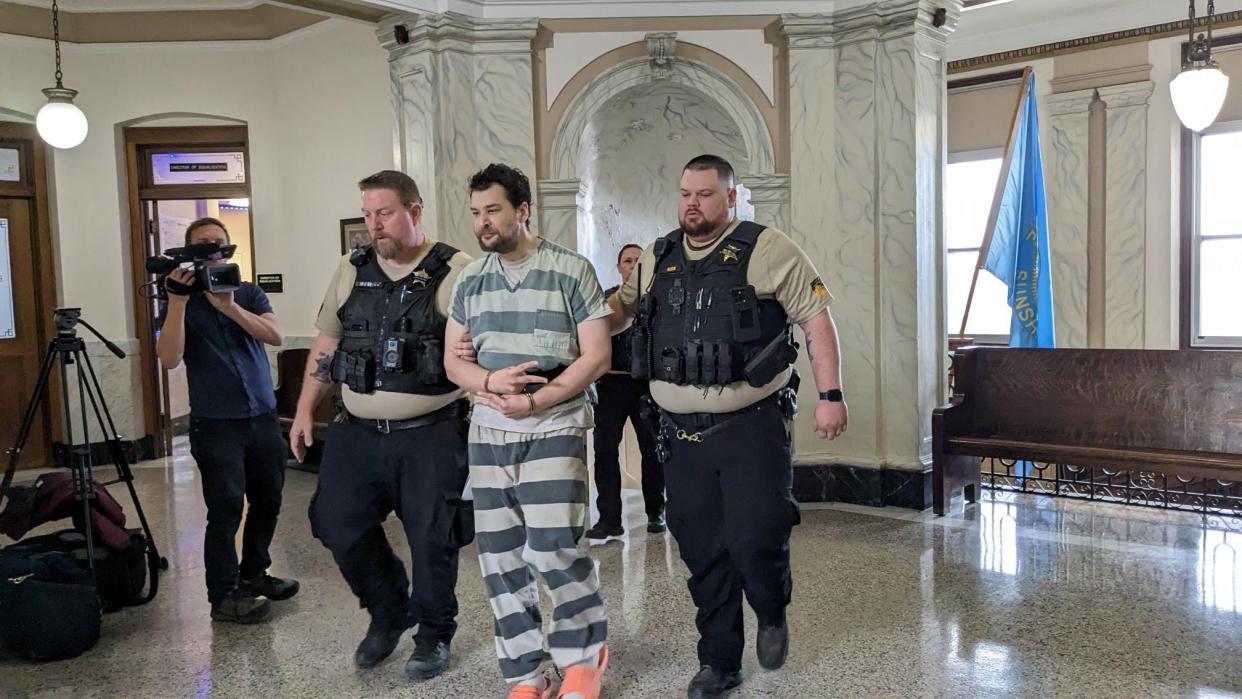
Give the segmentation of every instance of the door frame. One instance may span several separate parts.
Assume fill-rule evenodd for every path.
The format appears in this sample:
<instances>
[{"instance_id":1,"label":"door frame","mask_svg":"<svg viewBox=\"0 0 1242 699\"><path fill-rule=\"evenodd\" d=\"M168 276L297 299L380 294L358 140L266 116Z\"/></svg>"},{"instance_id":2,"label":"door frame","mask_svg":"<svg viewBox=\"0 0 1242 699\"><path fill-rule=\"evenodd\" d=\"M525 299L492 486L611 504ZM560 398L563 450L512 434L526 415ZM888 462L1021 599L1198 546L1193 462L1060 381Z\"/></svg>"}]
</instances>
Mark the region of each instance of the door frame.
<instances>
[{"instance_id":1,"label":"door frame","mask_svg":"<svg viewBox=\"0 0 1242 699\"><path fill-rule=\"evenodd\" d=\"M37 344L45 348L55 334L53 312L57 305L57 261L53 242L49 202L51 147L40 138L34 125L9 121L0 121L0 144L18 148L23 169L20 182L0 182L0 197L29 199L31 203L30 212L35 271L38 281L35 289ZM34 427L44 429L47 439L48 452L46 456L49 464L54 462L54 444L63 432L63 410L59 376L53 371L43 406L41 424ZM27 401L30 396L22 396L18 400ZM4 450L13 445L0 445Z\"/></svg>"},{"instance_id":2,"label":"door frame","mask_svg":"<svg viewBox=\"0 0 1242 699\"><path fill-rule=\"evenodd\" d=\"M170 454L171 425L166 423L160 406L163 402L159 376L161 369L155 351L154 318L136 289L150 277L145 268L148 230L142 203L148 200L172 200L233 198L244 192L244 197L250 197L252 177L247 125L223 126L151 127L131 127L123 129L126 164L129 218L134 325L139 347L144 433L153 437L157 458ZM238 148L244 153L245 181L242 185L167 185L156 188L149 184L149 157L151 153L175 151L199 152ZM253 205L250 210L251 224L251 257L253 269L258 270L253 241Z\"/></svg>"}]
</instances>

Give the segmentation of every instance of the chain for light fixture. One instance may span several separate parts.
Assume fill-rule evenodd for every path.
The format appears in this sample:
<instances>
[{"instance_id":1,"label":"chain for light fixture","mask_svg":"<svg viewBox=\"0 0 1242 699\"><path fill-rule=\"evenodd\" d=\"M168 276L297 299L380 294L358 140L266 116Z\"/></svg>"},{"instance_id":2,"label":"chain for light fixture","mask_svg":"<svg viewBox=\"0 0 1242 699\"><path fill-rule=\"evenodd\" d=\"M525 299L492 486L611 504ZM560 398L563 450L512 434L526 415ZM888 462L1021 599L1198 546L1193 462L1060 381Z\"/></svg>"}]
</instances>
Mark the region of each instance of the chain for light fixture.
<instances>
[{"instance_id":1,"label":"chain for light fixture","mask_svg":"<svg viewBox=\"0 0 1242 699\"><path fill-rule=\"evenodd\" d=\"M1213 22L1215 13L1215 0L1207 0L1206 33L1200 33L1197 38L1195 34L1196 16L1196 0L1189 0L1189 39L1185 58L1183 62L1183 68L1196 64L1201 66L1212 65L1211 56Z\"/></svg>"},{"instance_id":2,"label":"chain for light fixture","mask_svg":"<svg viewBox=\"0 0 1242 699\"><path fill-rule=\"evenodd\" d=\"M63 87L62 81L61 58L61 54L59 40L59 28L58 5L57 0L52 0L52 19L54 40L55 56L55 64L56 68L55 72L56 86L59 88Z\"/></svg>"}]
</instances>

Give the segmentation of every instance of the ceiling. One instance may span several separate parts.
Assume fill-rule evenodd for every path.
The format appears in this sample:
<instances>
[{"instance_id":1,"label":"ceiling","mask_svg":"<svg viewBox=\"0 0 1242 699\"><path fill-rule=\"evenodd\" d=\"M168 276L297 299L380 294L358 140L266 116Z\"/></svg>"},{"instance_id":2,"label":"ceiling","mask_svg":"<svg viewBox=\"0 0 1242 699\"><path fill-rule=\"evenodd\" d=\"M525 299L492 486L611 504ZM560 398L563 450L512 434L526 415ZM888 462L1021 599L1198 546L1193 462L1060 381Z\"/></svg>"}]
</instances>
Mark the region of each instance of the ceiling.
<instances>
[{"instance_id":1,"label":"ceiling","mask_svg":"<svg viewBox=\"0 0 1242 699\"><path fill-rule=\"evenodd\" d=\"M76 27L82 41L115 41L119 30L92 37L90 24L109 24L132 28L153 19L175 24L179 17L188 25L203 27L212 16L220 20L216 35L198 38L273 38L334 16L371 23L391 12L425 13L451 11L478 17L594 18L659 16L697 17L707 15L774 15L784 13L830 12L863 4L873 0L263 0L60 0L63 26ZM1186 19L1186 3L1181 0L969 0L949 46L953 60ZM51 0L0 0L0 11L6 18L4 32L38 35L49 23L46 16ZM1217 0L1217 13L1242 11L1242 0ZM13 30L11 17L24 14L30 31ZM179 36L152 40L186 40Z\"/></svg>"}]
</instances>

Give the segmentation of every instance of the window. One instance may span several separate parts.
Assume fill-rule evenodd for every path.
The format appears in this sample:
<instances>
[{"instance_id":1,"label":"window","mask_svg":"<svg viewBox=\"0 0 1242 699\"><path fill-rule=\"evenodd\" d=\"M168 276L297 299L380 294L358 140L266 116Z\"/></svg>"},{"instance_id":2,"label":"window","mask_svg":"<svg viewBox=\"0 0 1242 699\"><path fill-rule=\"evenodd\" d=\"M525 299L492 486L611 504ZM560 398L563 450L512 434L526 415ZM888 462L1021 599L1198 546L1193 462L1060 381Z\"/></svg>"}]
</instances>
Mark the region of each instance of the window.
<instances>
[{"instance_id":1,"label":"window","mask_svg":"<svg viewBox=\"0 0 1242 699\"><path fill-rule=\"evenodd\" d=\"M973 274L978 260L1003 160L1001 148L951 154L946 175L945 208L945 235L947 250L946 289L948 333L955 337L960 329ZM1011 320L1007 286L989 272L980 271L976 286L966 330L966 335L980 342L1008 343Z\"/></svg>"},{"instance_id":2,"label":"window","mask_svg":"<svg viewBox=\"0 0 1242 699\"><path fill-rule=\"evenodd\" d=\"M1242 200L1237 193L1238 182L1242 175L1242 120L1217 125L1202 133L1193 152L1192 191L1193 214L1189 220L1189 270L1183 269L1183 285L1190 284L1182 298L1189 303L1190 309L1183 308L1183 316L1189 320L1187 345L1204 347L1242 347L1242 315L1237 308L1237 300L1242 297L1242 219Z\"/></svg>"}]
</instances>

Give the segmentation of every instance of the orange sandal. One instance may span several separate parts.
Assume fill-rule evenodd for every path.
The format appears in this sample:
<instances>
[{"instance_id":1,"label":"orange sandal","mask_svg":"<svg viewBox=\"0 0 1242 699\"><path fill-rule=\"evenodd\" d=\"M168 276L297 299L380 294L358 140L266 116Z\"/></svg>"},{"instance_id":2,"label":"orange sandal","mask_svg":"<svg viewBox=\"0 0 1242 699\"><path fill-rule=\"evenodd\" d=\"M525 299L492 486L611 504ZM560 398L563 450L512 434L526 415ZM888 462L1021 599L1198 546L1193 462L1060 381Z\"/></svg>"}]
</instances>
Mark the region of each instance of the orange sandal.
<instances>
[{"instance_id":1,"label":"orange sandal","mask_svg":"<svg viewBox=\"0 0 1242 699\"><path fill-rule=\"evenodd\" d=\"M554 680L555 674L551 666L547 666L542 673L545 681L543 689L533 685L525 684L514 685L511 689L507 699L553 699L556 692L556 684Z\"/></svg>"},{"instance_id":2,"label":"orange sandal","mask_svg":"<svg viewBox=\"0 0 1242 699\"><path fill-rule=\"evenodd\" d=\"M582 664L571 666L564 671L564 679L560 691L557 695L557 699L598 699L601 691L603 676L608 664L608 653L607 646L603 645L600 650L598 664L594 667L588 667Z\"/></svg>"}]
</instances>

